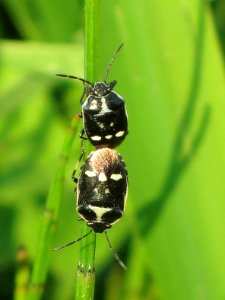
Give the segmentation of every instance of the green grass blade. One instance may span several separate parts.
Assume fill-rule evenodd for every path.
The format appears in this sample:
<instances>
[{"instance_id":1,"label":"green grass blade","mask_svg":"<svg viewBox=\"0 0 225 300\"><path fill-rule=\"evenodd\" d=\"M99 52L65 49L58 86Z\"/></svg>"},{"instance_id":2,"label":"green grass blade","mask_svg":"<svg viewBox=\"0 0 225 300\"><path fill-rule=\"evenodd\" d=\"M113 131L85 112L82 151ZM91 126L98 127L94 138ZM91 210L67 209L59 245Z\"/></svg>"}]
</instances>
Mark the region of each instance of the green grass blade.
<instances>
[{"instance_id":1,"label":"green grass blade","mask_svg":"<svg viewBox=\"0 0 225 300\"><path fill-rule=\"evenodd\" d=\"M224 294L224 261L220 249L225 249L224 228L224 173L220 166L224 165L225 157L221 152L224 147L223 133L225 124L223 116L225 95L224 68L210 13L205 1L134 1L131 6L127 0L119 5L115 5L113 12L109 9L113 3L105 4L104 19L115 26L111 36L113 42L119 36L118 32L123 36L127 53L123 70L118 67L120 79L118 83L126 96L129 116L129 135L122 147L128 168L130 182L129 189L129 197L126 218L132 217L130 207L132 204L136 221L130 220L131 224L130 228L141 228L139 233L140 243L135 245L141 248L145 262L140 261L144 272L149 273L149 285L140 281L137 285L140 299L147 299L146 292L152 280L160 299L221 299ZM110 35L110 30L105 26L105 38ZM127 284L132 293L132 277ZM132 255L130 264L136 264Z\"/></svg>"},{"instance_id":2,"label":"green grass blade","mask_svg":"<svg viewBox=\"0 0 225 300\"><path fill-rule=\"evenodd\" d=\"M97 72L97 64L99 52L99 34L100 36L99 28L99 24L100 20L99 16L100 12L100 5L99 0L86 0L85 3L85 59L84 63L85 69L85 79L86 79L92 82L96 82ZM89 236L82 240L80 244L80 255L78 268L77 279L76 293L75 297L77 300L82 299L93 299L94 295L95 281L95 255L96 239L96 235L93 231ZM87 233L90 230L85 223L82 226L82 235Z\"/></svg>"},{"instance_id":3,"label":"green grass blade","mask_svg":"<svg viewBox=\"0 0 225 300\"><path fill-rule=\"evenodd\" d=\"M109 79L119 81L114 90L125 98L129 117L129 134L118 150L126 161L129 177L129 195L125 215L110 231L110 238L114 247L128 267L128 271L124 273L113 259L104 237L99 235L95 260L96 270L95 295L100 299L146 299L219 300L225 297L225 265L224 252L225 244L224 157L225 141L224 136L225 86L224 65L220 42L217 37L215 20L211 15L211 6L220 8L218 1L208 2L200 0L122 1L99 1L100 10L99 19L95 24L95 13L86 21L92 22L96 35L85 36L89 58L85 62L85 77L90 80L103 79L110 58L120 43L124 41L124 47L110 70ZM3 40L0 48L1 62L1 195L0 218L1 222L0 231L2 243L0 254L2 282L5 290L11 279L6 276L14 262L15 248L24 243L29 251L29 257L34 257L35 249L33 241L39 221L53 164L58 151L57 146L63 139L66 121L73 111L80 111L79 98L82 86L80 82L54 79L51 75L58 72L83 77L83 28L79 25L83 15L82 4L77 2L76 9L72 9L74 0L58 1L53 9L51 2L35 1L31 3L3 0L3 13L11 12L1 19L2 31L6 37L8 28L12 28L14 36L19 32L15 41ZM45 297L51 299L69 299L74 293L74 266L78 253L78 245L56 254L49 270L49 279ZM60 211L61 226L57 232L59 241L71 240L71 236L79 237L79 227L71 211L76 209L72 199L73 184L69 180L65 190L68 201L63 201ZM94 278L77 280L81 291L87 289L84 284L93 286ZM86 250L81 253L82 261L93 260L94 254L92 250L88 255ZM80 153L77 138L77 149L74 145L75 158ZM19 41L23 36L38 42ZM89 230L83 221L82 234ZM42 43L43 39L57 43ZM11 20L12 27L7 26L7 20ZM93 296L93 287L89 292ZM86 246L83 240L83 251Z\"/></svg>"}]
</instances>

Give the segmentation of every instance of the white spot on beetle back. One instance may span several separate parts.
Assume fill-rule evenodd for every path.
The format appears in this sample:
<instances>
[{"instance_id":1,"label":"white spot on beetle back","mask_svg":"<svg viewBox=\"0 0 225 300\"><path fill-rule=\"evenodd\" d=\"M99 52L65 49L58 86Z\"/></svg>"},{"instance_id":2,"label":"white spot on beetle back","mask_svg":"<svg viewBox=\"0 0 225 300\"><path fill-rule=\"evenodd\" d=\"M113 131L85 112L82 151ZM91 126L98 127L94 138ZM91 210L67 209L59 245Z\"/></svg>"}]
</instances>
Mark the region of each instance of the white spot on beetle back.
<instances>
[{"instance_id":1,"label":"white spot on beetle back","mask_svg":"<svg viewBox=\"0 0 225 300\"><path fill-rule=\"evenodd\" d=\"M91 102L90 108L89 106L89 109L94 110L94 109L98 109L97 102L98 101L94 100Z\"/></svg>"},{"instance_id":2,"label":"white spot on beetle back","mask_svg":"<svg viewBox=\"0 0 225 300\"><path fill-rule=\"evenodd\" d=\"M95 177L96 175L97 174L93 171L91 171L87 170L86 172L85 170L85 174L89 177Z\"/></svg>"},{"instance_id":3,"label":"white spot on beetle back","mask_svg":"<svg viewBox=\"0 0 225 300\"><path fill-rule=\"evenodd\" d=\"M112 137L112 135L106 135L105 138L107 139L111 139Z\"/></svg>"},{"instance_id":4,"label":"white spot on beetle back","mask_svg":"<svg viewBox=\"0 0 225 300\"><path fill-rule=\"evenodd\" d=\"M98 177L99 181L103 182L108 180L107 179L107 177L106 176L102 171L99 175L99 179Z\"/></svg>"},{"instance_id":5,"label":"white spot on beetle back","mask_svg":"<svg viewBox=\"0 0 225 300\"><path fill-rule=\"evenodd\" d=\"M110 178L111 179L117 181L123 178L121 174L120 173L116 174L115 173L111 175Z\"/></svg>"},{"instance_id":6,"label":"white spot on beetle back","mask_svg":"<svg viewBox=\"0 0 225 300\"><path fill-rule=\"evenodd\" d=\"M91 139L94 141L100 141L101 139L101 137L99 136L91 136Z\"/></svg>"},{"instance_id":7,"label":"white spot on beetle back","mask_svg":"<svg viewBox=\"0 0 225 300\"><path fill-rule=\"evenodd\" d=\"M96 221L100 221L102 220L102 216L107 212L112 210L111 208L107 208L95 206L89 205L88 208L95 212L96 216Z\"/></svg>"},{"instance_id":8,"label":"white spot on beetle back","mask_svg":"<svg viewBox=\"0 0 225 300\"><path fill-rule=\"evenodd\" d=\"M97 120L97 124L102 130L104 127L104 123L98 122Z\"/></svg>"},{"instance_id":9,"label":"white spot on beetle back","mask_svg":"<svg viewBox=\"0 0 225 300\"><path fill-rule=\"evenodd\" d=\"M103 96L101 99L101 111L97 114L100 115L104 115L106 113L111 112L113 111L109 109L106 103L106 100Z\"/></svg>"},{"instance_id":10,"label":"white spot on beetle back","mask_svg":"<svg viewBox=\"0 0 225 300\"><path fill-rule=\"evenodd\" d=\"M110 191L107 187L105 190L105 194L109 194L110 192Z\"/></svg>"},{"instance_id":11,"label":"white spot on beetle back","mask_svg":"<svg viewBox=\"0 0 225 300\"><path fill-rule=\"evenodd\" d=\"M116 137L120 137L124 135L125 131L120 131L115 134Z\"/></svg>"}]
</instances>

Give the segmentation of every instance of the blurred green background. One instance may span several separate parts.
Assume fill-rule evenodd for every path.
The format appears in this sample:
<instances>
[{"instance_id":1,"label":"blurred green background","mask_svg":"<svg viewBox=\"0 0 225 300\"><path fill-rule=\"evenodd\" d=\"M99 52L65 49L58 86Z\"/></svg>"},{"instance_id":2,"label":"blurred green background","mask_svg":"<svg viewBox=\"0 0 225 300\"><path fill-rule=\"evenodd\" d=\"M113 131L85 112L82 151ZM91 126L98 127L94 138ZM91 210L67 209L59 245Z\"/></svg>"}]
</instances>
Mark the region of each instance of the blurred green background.
<instances>
[{"instance_id":1,"label":"blurred green background","mask_svg":"<svg viewBox=\"0 0 225 300\"><path fill-rule=\"evenodd\" d=\"M110 230L109 235L112 243L129 268L125 273L113 258L104 236L98 235L96 254L96 299L161 299L214 300L225 299L225 84L224 71L225 37L225 2L221 0L215 1L189 0L144 0L124 1L101 0L101 35L99 39L101 55L99 66L103 78L107 64L120 43L124 42L125 46L114 63L109 78L119 80L115 90L124 96L129 114L129 135L119 150L126 162L129 175L129 194L125 217ZM84 2L79 0L34 1L2 0L0 4L0 115L1 154L0 201L0 299L12 299L13 295L17 248L22 245L26 247L31 266L35 255L39 232L47 194L57 164L60 151L73 114L80 111L79 101L82 91L81 82L56 78L55 73L62 73L83 76ZM44 299L73 299L75 278L79 247L75 245L61 252L51 254L51 262ZM80 227L75 210L74 185L71 179L71 174L80 153L80 141L77 135L68 166L64 192L53 247L70 241L80 236Z\"/></svg>"}]
</instances>

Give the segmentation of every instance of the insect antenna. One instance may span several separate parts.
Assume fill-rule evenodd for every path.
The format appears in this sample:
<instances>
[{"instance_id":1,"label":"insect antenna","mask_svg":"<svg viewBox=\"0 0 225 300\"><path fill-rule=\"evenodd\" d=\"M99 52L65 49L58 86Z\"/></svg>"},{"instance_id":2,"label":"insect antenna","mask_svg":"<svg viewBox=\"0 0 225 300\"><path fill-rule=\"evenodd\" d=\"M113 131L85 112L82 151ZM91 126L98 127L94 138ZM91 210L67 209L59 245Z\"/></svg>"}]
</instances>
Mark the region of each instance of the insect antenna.
<instances>
[{"instance_id":1,"label":"insect antenna","mask_svg":"<svg viewBox=\"0 0 225 300\"><path fill-rule=\"evenodd\" d=\"M77 240L70 242L67 244L54 248L53 251L58 251L63 249L80 241L84 238L88 236L92 231L92 228L90 231L79 238Z\"/></svg>"},{"instance_id":2,"label":"insect antenna","mask_svg":"<svg viewBox=\"0 0 225 300\"><path fill-rule=\"evenodd\" d=\"M127 270L127 268L120 258L118 254L117 253L114 248L113 248L108 236L107 231L105 231L106 238L110 248L113 254L113 255L121 267L125 270Z\"/></svg>"},{"instance_id":3,"label":"insect antenna","mask_svg":"<svg viewBox=\"0 0 225 300\"><path fill-rule=\"evenodd\" d=\"M58 76L66 78L73 79L81 81L85 84L94 85L92 83L87 80L84 79L76 76L63 74L56 74L56 76Z\"/></svg>"},{"instance_id":4,"label":"insect antenna","mask_svg":"<svg viewBox=\"0 0 225 300\"><path fill-rule=\"evenodd\" d=\"M104 82L106 82L108 75L112 65L115 60L116 57L118 53L121 49L123 47L124 43L121 43L120 45L113 56L109 64L108 65L105 76Z\"/></svg>"}]
</instances>

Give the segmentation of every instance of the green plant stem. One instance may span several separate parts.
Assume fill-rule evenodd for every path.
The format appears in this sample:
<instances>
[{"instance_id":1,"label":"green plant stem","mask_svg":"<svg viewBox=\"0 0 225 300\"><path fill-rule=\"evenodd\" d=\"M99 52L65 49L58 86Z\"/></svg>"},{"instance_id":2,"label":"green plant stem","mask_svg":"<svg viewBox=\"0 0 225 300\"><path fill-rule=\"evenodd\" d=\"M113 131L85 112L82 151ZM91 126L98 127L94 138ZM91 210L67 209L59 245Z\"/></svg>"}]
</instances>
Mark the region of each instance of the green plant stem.
<instances>
[{"instance_id":1,"label":"green plant stem","mask_svg":"<svg viewBox=\"0 0 225 300\"><path fill-rule=\"evenodd\" d=\"M95 83L97 76L97 70L100 68L97 68L99 50L98 52L99 42L99 24L100 20L99 16L100 12L100 0L86 0L85 3L85 56L84 65L85 79ZM89 236L82 240L80 244L80 254L77 275L77 281L75 297L78 300L93 299L94 295L95 281L95 267L94 263L95 257L96 235L93 231ZM82 228L82 236L90 230L83 221Z\"/></svg>"},{"instance_id":2,"label":"green plant stem","mask_svg":"<svg viewBox=\"0 0 225 300\"><path fill-rule=\"evenodd\" d=\"M99 58L99 47L100 39L99 41L100 31L100 0L85 0L85 44L84 67L84 72L85 78L91 82L93 82L97 79L99 70L98 66Z\"/></svg>"},{"instance_id":3,"label":"green plant stem","mask_svg":"<svg viewBox=\"0 0 225 300\"><path fill-rule=\"evenodd\" d=\"M58 166L50 188L48 196L39 238L37 248L37 252L32 273L28 293L27 300L37 300L41 297L43 290L44 284L46 279L48 268L50 255L52 251L52 239L53 233L58 216L59 207L62 196L64 184L64 177L67 163L72 145L78 129L78 123L79 119L77 115L75 115L72 121L72 123L64 142L60 157Z\"/></svg>"}]
</instances>

